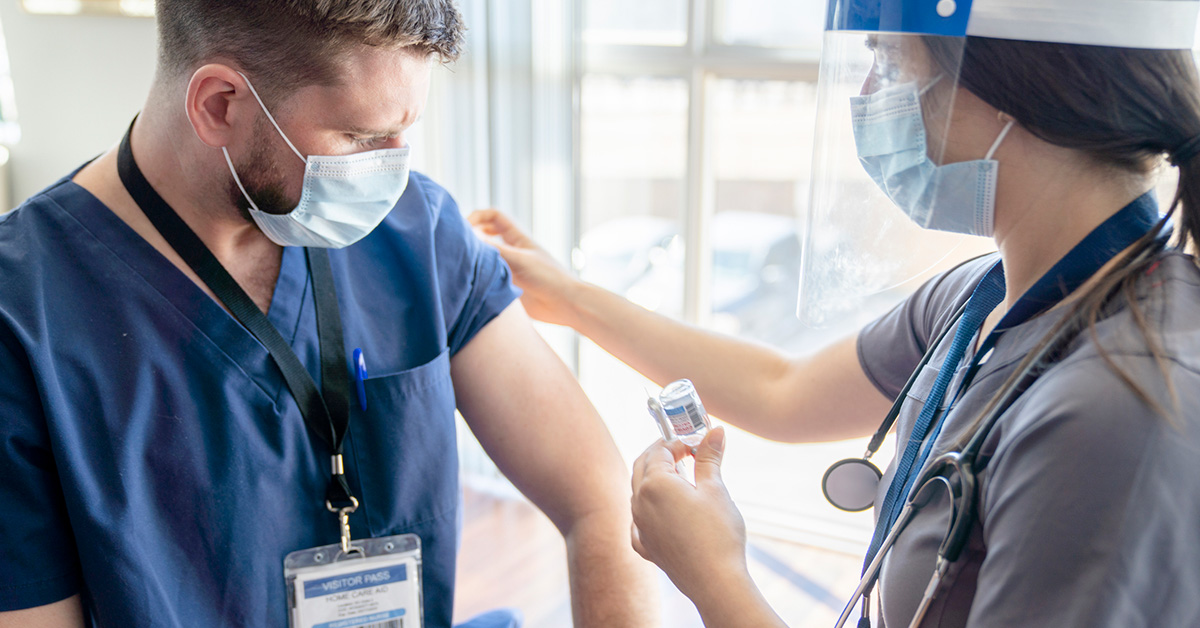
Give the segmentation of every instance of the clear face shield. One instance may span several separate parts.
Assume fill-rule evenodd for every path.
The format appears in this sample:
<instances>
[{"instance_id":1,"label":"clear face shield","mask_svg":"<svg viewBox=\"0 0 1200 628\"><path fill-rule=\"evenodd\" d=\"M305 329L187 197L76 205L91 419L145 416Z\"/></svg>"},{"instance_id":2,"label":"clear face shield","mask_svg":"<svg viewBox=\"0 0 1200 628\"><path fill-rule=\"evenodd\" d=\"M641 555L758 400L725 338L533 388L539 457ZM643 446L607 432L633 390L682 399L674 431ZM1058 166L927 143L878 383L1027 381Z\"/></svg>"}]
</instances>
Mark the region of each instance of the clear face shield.
<instances>
[{"instance_id":1,"label":"clear face shield","mask_svg":"<svg viewBox=\"0 0 1200 628\"><path fill-rule=\"evenodd\" d=\"M801 224L805 225L798 315L807 326L857 328L886 310L934 274L981 253L995 249L991 239L963 234L990 235L995 186L995 162L955 146L955 100L959 97L958 74L965 38L862 30L826 30L820 71L811 199Z\"/></svg>"}]
</instances>

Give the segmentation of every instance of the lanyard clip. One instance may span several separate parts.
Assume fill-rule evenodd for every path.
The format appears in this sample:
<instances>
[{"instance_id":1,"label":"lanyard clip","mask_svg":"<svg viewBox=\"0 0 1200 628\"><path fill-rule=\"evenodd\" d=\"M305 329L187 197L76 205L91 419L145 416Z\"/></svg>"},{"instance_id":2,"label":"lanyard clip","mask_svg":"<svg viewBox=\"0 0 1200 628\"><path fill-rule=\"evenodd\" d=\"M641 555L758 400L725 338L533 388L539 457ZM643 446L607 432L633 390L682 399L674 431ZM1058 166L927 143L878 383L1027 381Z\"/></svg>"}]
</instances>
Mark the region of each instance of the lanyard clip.
<instances>
[{"instance_id":1,"label":"lanyard clip","mask_svg":"<svg viewBox=\"0 0 1200 628\"><path fill-rule=\"evenodd\" d=\"M349 491L345 481L343 456L339 454L334 454L331 459L331 469L332 475L330 489L325 502L326 509L338 515L341 540L342 554L349 554L355 552L362 553L362 549L351 546L351 535L349 523L349 515L357 510L359 502ZM340 505L349 502L348 506ZM333 505L336 500L338 505Z\"/></svg>"},{"instance_id":2,"label":"lanyard clip","mask_svg":"<svg viewBox=\"0 0 1200 628\"><path fill-rule=\"evenodd\" d=\"M351 535L349 521L349 514L353 513L357 508L359 504L357 499L351 496L351 506L337 508L330 501L326 500L326 506L329 511L337 514L339 521L342 553L347 555L353 552L363 553L360 548L351 546Z\"/></svg>"}]
</instances>

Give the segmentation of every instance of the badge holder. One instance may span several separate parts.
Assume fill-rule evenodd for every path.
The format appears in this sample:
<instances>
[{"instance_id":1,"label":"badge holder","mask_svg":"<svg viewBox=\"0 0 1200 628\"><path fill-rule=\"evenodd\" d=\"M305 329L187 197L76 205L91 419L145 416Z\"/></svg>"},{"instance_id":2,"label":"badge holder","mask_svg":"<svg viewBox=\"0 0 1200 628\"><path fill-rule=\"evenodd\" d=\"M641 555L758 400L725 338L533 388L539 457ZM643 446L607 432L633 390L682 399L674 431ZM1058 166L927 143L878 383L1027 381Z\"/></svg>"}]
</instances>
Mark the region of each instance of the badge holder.
<instances>
[{"instance_id":1,"label":"badge holder","mask_svg":"<svg viewBox=\"0 0 1200 628\"><path fill-rule=\"evenodd\" d=\"M308 428L327 443L331 455L331 477L325 500L326 508L339 517L341 543L289 553L284 562L290 628L421 628L423 623L420 538L410 534L350 542L349 515L359 507L346 479L343 460L343 442L349 427L349 378L343 364L345 352L342 325L332 267L326 249L306 247L305 252L314 295L322 382L320 389L290 345L203 242L148 182L134 159L131 142L132 122L119 147L117 171L126 190L161 235L242 325L266 348L289 389ZM361 349L355 351L356 378L360 407L365 408L365 364Z\"/></svg>"},{"instance_id":2,"label":"badge holder","mask_svg":"<svg viewBox=\"0 0 1200 628\"><path fill-rule=\"evenodd\" d=\"M358 504L350 508L337 509L342 533L342 543L292 552L286 556L284 563L285 582L288 598L290 628L421 628L423 624L423 607L421 573L421 552L419 536L406 534L352 541L349 533L348 516Z\"/></svg>"}]
</instances>

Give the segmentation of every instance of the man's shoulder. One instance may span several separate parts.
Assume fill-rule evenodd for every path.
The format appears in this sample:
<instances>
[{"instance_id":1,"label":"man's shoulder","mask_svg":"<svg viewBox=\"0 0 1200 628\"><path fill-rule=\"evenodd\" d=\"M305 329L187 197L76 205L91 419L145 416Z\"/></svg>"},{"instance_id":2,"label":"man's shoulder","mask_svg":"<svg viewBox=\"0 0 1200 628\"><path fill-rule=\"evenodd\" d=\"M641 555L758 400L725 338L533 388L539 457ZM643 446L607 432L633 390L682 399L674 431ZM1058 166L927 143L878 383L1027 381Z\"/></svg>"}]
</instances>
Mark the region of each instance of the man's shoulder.
<instances>
[{"instance_id":1,"label":"man's shoulder","mask_svg":"<svg viewBox=\"0 0 1200 628\"><path fill-rule=\"evenodd\" d=\"M80 186L73 183L72 177L80 170L77 168L27 198L10 211L0 214L0 225L6 225L1 229L28 228L29 223L16 218L20 217L25 221L32 220L36 217L41 218L49 209L72 209L78 206L99 203L97 199Z\"/></svg>"},{"instance_id":2,"label":"man's shoulder","mask_svg":"<svg viewBox=\"0 0 1200 628\"><path fill-rule=\"evenodd\" d=\"M386 241L394 245L396 240L407 242L409 246L432 244L435 252L445 251L457 255L462 247L471 248L475 239L456 201L448 190L425 174L412 171L404 193L393 210L369 239L378 243Z\"/></svg>"},{"instance_id":3,"label":"man's shoulder","mask_svg":"<svg viewBox=\"0 0 1200 628\"><path fill-rule=\"evenodd\" d=\"M81 188L70 183L69 177L64 177L20 203L16 208L0 215L0 265L17 260L29 262L31 253L45 250L48 239L54 239L70 224L66 220L73 210L86 204L98 202ZM61 240L56 244L60 246L64 244Z\"/></svg>"},{"instance_id":4,"label":"man's shoulder","mask_svg":"<svg viewBox=\"0 0 1200 628\"><path fill-rule=\"evenodd\" d=\"M111 250L117 243L101 240L113 232L115 218L103 203L85 189L72 182L68 175L27 199L14 209L0 216L0 306L11 316L18 312L33 313L53 294L62 298L81 283L95 279L102 274L96 265L98 252Z\"/></svg>"},{"instance_id":5,"label":"man's shoulder","mask_svg":"<svg viewBox=\"0 0 1200 628\"><path fill-rule=\"evenodd\" d=\"M427 175L417 171L411 171L405 192L399 201L399 205L418 206L422 207L433 222L437 222L446 207L458 207L448 190Z\"/></svg>"},{"instance_id":6,"label":"man's shoulder","mask_svg":"<svg viewBox=\"0 0 1200 628\"><path fill-rule=\"evenodd\" d=\"M412 187L414 192L417 192L423 202L435 208L440 207L448 201L452 202L451 196L448 190L424 173L415 170L410 172L408 185Z\"/></svg>"}]
</instances>

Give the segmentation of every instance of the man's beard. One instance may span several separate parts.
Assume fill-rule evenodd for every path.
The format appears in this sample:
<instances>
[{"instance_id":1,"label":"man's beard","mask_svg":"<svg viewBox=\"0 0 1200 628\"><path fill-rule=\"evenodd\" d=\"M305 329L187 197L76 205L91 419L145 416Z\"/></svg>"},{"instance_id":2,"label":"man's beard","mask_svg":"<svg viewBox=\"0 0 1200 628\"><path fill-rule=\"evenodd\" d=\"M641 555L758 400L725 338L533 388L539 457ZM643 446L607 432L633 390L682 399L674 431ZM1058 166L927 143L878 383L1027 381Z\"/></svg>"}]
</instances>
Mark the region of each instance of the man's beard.
<instances>
[{"instance_id":1,"label":"man's beard","mask_svg":"<svg viewBox=\"0 0 1200 628\"><path fill-rule=\"evenodd\" d=\"M252 198L258 209L266 213L280 215L289 213L297 206L298 201L289 198L286 193L280 168L273 156L269 140L271 129L260 119L255 122L254 139L248 156L235 165L238 176L248 195ZM239 215L249 222L253 222L250 212L250 205L239 189L236 182L231 177L228 187L228 193L230 200L238 210Z\"/></svg>"}]
</instances>

